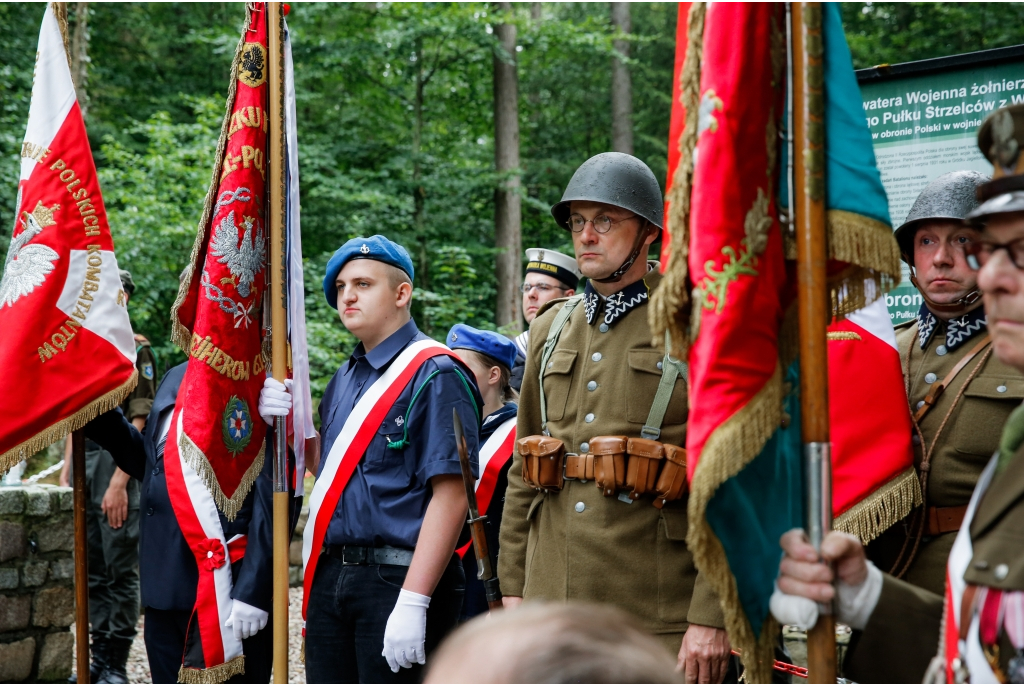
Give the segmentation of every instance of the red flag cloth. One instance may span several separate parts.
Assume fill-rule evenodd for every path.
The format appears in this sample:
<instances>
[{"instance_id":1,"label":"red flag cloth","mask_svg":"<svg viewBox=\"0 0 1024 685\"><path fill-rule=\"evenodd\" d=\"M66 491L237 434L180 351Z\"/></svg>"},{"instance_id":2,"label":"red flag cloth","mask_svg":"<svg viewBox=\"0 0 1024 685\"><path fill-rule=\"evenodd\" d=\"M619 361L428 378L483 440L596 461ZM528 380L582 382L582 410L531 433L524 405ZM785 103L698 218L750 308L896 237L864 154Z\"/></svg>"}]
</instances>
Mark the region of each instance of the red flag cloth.
<instances>
[{"instance_id":1,"label":"red flag cloth","mask_svg":"<svg viewBox=\"0 0 1024 685\"><path fill-rule=\"evenodd\" d=\"M232 520L263 465L266 426L257 413L259 395L265 376L264 337L262 333L262 302L265 291L268 242L265 194L268 138L267 33L264 4L254 5L247 13L247 25L233 68L228 99L229 114L223 124L217 162L218 173L210 189L189 265L184 272L178 298L172 310L173 338L191 357L175 404L182 414L182 433L173 447L200 476L222 512Z\"/></svg>"},{"instance_id":2,"label":"red flag cloth","mask_svg":"<svg viewBox=\"0 0 1024 685\"><path fill-rule=\"evenodd\" d=\"M664 212L665 222L663 232L660 264L663 272L668 263L671 243L670 206L667 191L671 187L681 158L680 141L685 125L686 114L682 99L681 77L687 48L688 20L691 3L679 3L676 34L676 48L674 70L667 164L667 174L665 186L666 196Z\"/></svg>"},{"instance_id":3,"label":"red flag cloth","mask_svg":"<svg viewBox=\"0 0 1024 685\"><path fill-rule=\"evenodd\" d=\"M23 145L15 224L0 283L0 367L4 375L4 392L0 393L0 414L5 418L0 433L0 475L28 456L81 427L98 414L118 406L137 381L135 346L94 161L76 96L58 21L48 4L42 21L28 125Z\"/></svg>"},{"instance_id":4,"label":"red flag cloth","mask_svg":"<svg viewBox=\"0 0 1024 685\"><path fill-rule=\"evenodd\" d=\"M865 543L876 537L906 514L921 498L913 460L911 416L894 332L884 298L879 299L828 328L830 438L832 443L834 528L856 535Z\"/></svg>"}]
</instances>

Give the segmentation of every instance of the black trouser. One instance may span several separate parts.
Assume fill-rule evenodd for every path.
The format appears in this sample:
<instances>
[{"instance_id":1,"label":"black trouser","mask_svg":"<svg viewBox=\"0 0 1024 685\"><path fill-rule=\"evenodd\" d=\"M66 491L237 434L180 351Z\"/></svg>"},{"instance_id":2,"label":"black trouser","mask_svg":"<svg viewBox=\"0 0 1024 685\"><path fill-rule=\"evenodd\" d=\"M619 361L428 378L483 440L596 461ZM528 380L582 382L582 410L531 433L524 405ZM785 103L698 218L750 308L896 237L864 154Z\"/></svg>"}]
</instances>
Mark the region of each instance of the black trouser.
<instances>
[{"instance_id":1,"label":"black trouser","mask_svg":"<svg viewBox=\"0 0 1024 685\"><path fill-rule=\"evenodd\" d=\"M104 496L117 467L111 455L89 440L86 455L86 474L89 497L87 508L87 522L89 555L89 615L93 640L132 641L136 634L136 627L139 615L139 489L138 482L132 478L128 483L128 516L118 530L111 527L101 507Z\"/></svg>"},{"instance_id":2,"label":"black trouser","mask_svg":"<svg viewBox=\"0 0 1024 685\"><path fill-rule=\"evenodd\" d=\"M421 681L423 667L418 665L393 673L382 655L385 629L408 571L408 567L383 565L343 565L341 560L325 555L320 557L308 602L305 647L307 683L416 683ZM465 575L460 559L453 555L432 596L427 615L425 647L428 657L446 635L457 626L465 589Z\"/></svg>"},{"instance_id":3,"label":"black trouser","mask_svg":"<svg viewBox=\"0 0 1024 685\"><path fill-rule=\"evenodd\" d=\"M153 683L176 683L182 663L188 626L192 611L178 610L159 610L147 606L144 623L144 637ZM245 660L245 673L231 678L227 683L268 683L271 675L273 659L272 617L267 627L242 643Z\"/></svg>"}]
</instances>

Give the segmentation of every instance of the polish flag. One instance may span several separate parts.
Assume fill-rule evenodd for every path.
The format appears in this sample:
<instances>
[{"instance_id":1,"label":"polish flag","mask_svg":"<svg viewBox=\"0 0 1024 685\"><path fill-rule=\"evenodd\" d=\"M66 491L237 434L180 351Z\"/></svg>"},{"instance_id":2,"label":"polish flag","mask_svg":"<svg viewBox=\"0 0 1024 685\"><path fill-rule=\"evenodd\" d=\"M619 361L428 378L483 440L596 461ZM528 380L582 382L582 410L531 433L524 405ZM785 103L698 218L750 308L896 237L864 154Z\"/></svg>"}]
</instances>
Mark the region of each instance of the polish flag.
<instances>
[{"instance_id":1,"label":"polish flag","mask_svg":"<svg viewBox=\"0 0 1024 685\"><path fill-rule=\"evenodd\" d=\"M137 383L135 346L93 158L75 92L60 27L51 5L47 4L40 32L28 124L23 145L15 222L0 281L0 362L3 384L0 401L0 475L33 453L79 428L100 413L118 406Z\"/></svg>"},{"instance_id":2,"label":"polish flag","mask_svg":"<svg viewBox=\"0 0 1024 685\"><path fill-rule=\"evenodd\" d=\"M883 297L828 328L830 430L832 443L834 528L855 534L865 543L908 514L921 497L913 459L911 415L893 326Z\"/></svg>"}]
</instances>

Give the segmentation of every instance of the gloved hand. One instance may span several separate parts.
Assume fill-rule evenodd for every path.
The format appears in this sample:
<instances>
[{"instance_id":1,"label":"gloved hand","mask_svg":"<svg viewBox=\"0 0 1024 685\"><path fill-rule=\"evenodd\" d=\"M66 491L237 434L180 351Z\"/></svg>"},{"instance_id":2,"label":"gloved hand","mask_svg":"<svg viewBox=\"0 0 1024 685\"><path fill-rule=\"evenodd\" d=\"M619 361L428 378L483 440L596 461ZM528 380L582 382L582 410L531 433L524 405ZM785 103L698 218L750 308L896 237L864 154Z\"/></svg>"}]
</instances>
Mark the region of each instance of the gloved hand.
<instances>
[{"instance_id":1,"label":"gloved hand","mask_svg":"<svg viewBox=\"0 0 1024 685\"><path fill-rule=\"evenodd\" d=\"M268 376L260 395L258 410L260 415L272 427L276 416L281 416L285 417L290 413L292 405L292 399L290 394L292 386L292 379L286 379L284 384Z\"/></svg>"},{"instance_id":2,"label":"gloved hand","mask_svg":"<svg viewBox=\"0 0 1024 685\"><path fill-rule=\"evenodd\" d=\"M225 626L233 628L233 632L236 639L241 640L249 638L267 626L270 615L265 611L236 599L232 603L232 609L228 618L225 622Z\"/></svg>"},{"instance_id":3,"label":"gloved hand","mask_svg":"<svg viewBox=\"0 0 1024 685\"><path fill-rule=\"evenodd\" d=\"M395 606L388 620L384 636L383 650L382 654L393 672L398 673L399 667L411 668L413 663L425 664L425 644L426 614L430 601L430 597L402 589Z\"/></svg>"}]
</instances>

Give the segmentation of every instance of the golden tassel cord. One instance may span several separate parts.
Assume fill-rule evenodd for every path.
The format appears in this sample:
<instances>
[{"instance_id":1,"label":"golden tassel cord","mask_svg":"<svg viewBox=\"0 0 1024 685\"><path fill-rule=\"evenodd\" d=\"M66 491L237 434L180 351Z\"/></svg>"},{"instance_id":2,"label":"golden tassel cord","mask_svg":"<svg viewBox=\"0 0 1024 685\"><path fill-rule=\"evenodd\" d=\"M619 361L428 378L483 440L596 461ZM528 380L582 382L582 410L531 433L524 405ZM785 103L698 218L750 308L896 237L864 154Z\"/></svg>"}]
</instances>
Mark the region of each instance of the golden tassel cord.
<instances>
[{"instance_id":1,"label":"golden tassel cord","mask_svg":"<svg viewBox=\"0 0 1024 685\"><path fill-rule=\"evenodd\" d=\"M202 685L223 683L236 675L245 674L244 661L244 655L240 655L227 662L204 669L193 668L182 665L179 670L178 682L193 685Z\"/></svg>"},{"instance_id":2,"label":"golden tassel cord","mask_svg":"<svg viewBox=\"0 0 1024 685\"><path fill-rule=\"evenodd\" d=\"M672 229L668 263L664 272L664 279L652 297L648 316L654 344L659 345L667 330L671 335L673 356L684 358L690 343L686 332L689 300L688 283L689 223L692 178L694 170L693 153L696 146L700 95L701 60L706 3L696 2L691 5L688 20L688 43L680 78L680 99L685 111L685 126L679 142L681 157L670 188L667 193L669 225Z\"/></svg>"},{"instance_id":3,"label":"golden tassel cord","mask_svg":"<svg viewBox=\"0 0 1024 685\"><path fill-rule=\"evenodd\" d=\"M913 508L921 505L923 500L919 480L915 470L912 466L885 483L849 509L838 516L833 523L833 529L854 535L865 545L882 534L890 527L910 514Z\"/></svg>"},{"instance_id":4,"label":"golden tassel cord","mask_svg":"<svg viewBox=\"0 0 1024 685\"><path fill-rule=\"evenodd\" d=\"M203 268L198 262L208 240L208 233L213 216L228 137L230 122L237 91L238 69L242 51L245 41L244 31L238 43L231 68L229 87L225 105L226 112L218 142L211 182L204 204L203 210L198 226L197 235L187 264L181 275L178 294L171 310L171 338L188 356L190 353L192 331L180 321L179 310L188 295L197 268ZM253 9L247 5L247 15L246 26L250 25L248 13Z\"/></svg>"},{"instance_id":5,"label":"golden tassel cord","mask_svg":"<svg viewBox=\"0 0 1024 685\"><path fill-rule=\"evenodd\" d=\"M178 447L180 455L197 473L215 501L217 506L229 521L234 521L247 495L263 468L265 456L266 441L262 442L258 453L230 498L225 495L214 471L206 456L198 446L183 432L179 437Z\"/></svg>"},{"instance_id":6,"label":"golden tassel cord","mask_svg":"<svg viewBox=\"0 0 1024 685\"><path fill-rule=\"evenodd\" d=\"M132 374L125 383L90 403L74 414L51 425L27 440L0 455L0 475L4 474L17 464L28 457L64 438L72 432L82 428L98 415L112 410L118 407L136 386L138 379L138 369L133 369Z\"/></svg>"}]
</instances>

